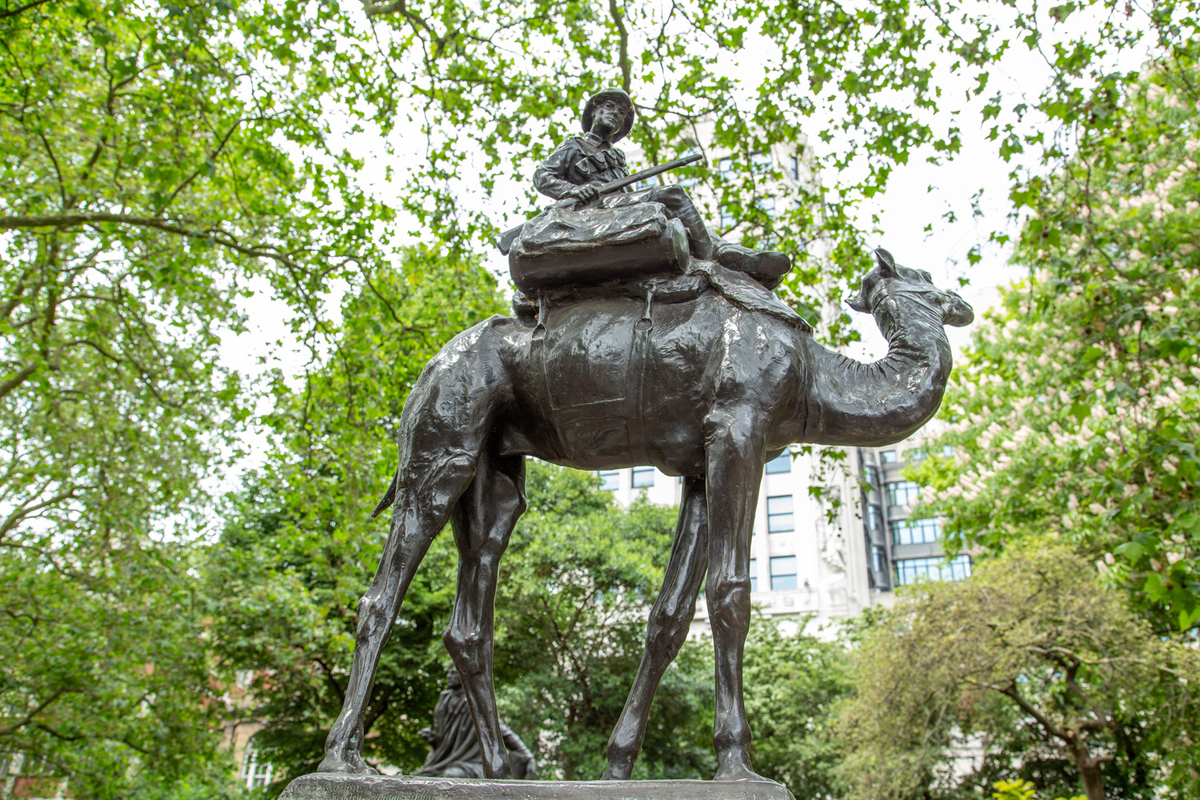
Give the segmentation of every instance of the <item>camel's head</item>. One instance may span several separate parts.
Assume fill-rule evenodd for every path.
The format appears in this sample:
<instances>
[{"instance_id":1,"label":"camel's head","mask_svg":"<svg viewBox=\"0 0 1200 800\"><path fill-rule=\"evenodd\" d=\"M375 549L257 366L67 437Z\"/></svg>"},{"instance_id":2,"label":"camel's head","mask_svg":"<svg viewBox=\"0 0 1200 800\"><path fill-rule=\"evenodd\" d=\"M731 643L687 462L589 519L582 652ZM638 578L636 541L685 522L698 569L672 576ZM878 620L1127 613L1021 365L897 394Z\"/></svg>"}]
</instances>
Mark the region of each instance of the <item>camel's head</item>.
<instances>
[{"instance_id":1,"label":"camel's head","mask_svg":"<svg viewBox=\"0 0 1200 800\"><path fill-rule=\"evenodd\" d=\"M860 294L849 299L848 304L856 311L875 314L885 300L906 296L918 300L938 313L944 325L960 327L971 323L974 318L973 309L955 292L942 290L933 285L930 274L922 270L916 270L896 264L890 253L880 248L875 250L876 265L864 278Z\"/></svg>"}]
</instances>

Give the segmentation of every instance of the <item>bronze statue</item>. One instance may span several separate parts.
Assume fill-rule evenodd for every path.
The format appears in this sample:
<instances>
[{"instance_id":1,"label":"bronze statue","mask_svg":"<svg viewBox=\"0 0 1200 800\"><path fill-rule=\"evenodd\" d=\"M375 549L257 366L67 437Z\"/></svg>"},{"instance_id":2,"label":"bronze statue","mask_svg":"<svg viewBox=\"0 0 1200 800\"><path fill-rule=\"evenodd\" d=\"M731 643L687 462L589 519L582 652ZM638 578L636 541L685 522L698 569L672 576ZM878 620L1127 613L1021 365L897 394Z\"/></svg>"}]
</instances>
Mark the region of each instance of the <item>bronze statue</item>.
<instances>
[{"instance_id":1,"label":"bronze statue","mask_svg":"<svg viewBox=\"0 0 1200 800\"><path fill-rule=\"evenodd\" d=\"M686 190L679 185L657 185L640 191L628 186L610 193L602 193L603 185L629 176L623 152L613 146L630 132L636 117L636 109L629 95L623 89L613 88L598 93L588 100L582 114L583 135L567 138L535 172L532 183L539 192L559 201L550 211L583 213L584 237L590 247L601 247L613 241L620 241L627 227L638 225L637 205L658 204L667 219L679 221L686 235L686 254L701 261L714 261L723 266L749 275L769 289L776 288L791 267L790 259L782 253L749 249L728 241L710 232ZM507 253L516 230L502 236L498 242L502 251ZM631 209L632 214L595 214L599 210ZM587 226L589 220L596 220L599 224ZM606 217L612 217L616 224L607 222ZM687 255L674 261L687 261ZM601 278L613 277L606 272Z\"/></svg>"},{"instance_id":2,"label":"bronze statue","mask_svg":"<svg viewBox=\"0 0 1200 800\"><path fill-rule=\"evenodd\" d=\"M327 739L322 772L365 773L371 770L361 759L362 716L379 658L407 589L433 538L450 522L460 556L456 603L445 639L477 726L484 774L494 779L512 774L495 704L492 677L493 608L499 559L524 508L525 456L588 470L650 465L685 480L674 544L662 589L650 615L644 657L608 749L607 778L628 778L640 745L653 692L686 636L704 574L715 648L717 781L756 778L749 759L750 732L742 699L742 650L750 619L749 545L763 466L793 442L871 447L901 441L922 426L937 411L951 368L951 350L942 326L968 324L974 313L957 294L934 287L928 273L896 265L884 250L875 251L876 262L851 306L874 316L890 347L887 357L866 365L820 346L809 328L758 284L715 264L694 258L679 271L628 285L618 282L542 295L534 318L496 316L458 335L429 362L408 399L398 427L399 460L395 478L375 513L393 506L390 533L374 581L358 607L356 647L343 708Z\"/></svg>"},{"instance_id":3,"label":"bronze statue","mask_svg":"<svg viewBox=\"0 0 1200 800\"><path fill-rule=\"evenodd\" d=\"M467 703L461 680L456 668L452 665L447 671L448 688L442 692L435 708L433 728L423 728L418 734L430 745L431 750L422 767L414 774L420 776L464 778L484 778L479 742L474 721ZM508 751L513 777L520 779L537 779L536 763L532 753L514 732L501 721L500 726L502 738Z\"/></svg>"}]
</instances>

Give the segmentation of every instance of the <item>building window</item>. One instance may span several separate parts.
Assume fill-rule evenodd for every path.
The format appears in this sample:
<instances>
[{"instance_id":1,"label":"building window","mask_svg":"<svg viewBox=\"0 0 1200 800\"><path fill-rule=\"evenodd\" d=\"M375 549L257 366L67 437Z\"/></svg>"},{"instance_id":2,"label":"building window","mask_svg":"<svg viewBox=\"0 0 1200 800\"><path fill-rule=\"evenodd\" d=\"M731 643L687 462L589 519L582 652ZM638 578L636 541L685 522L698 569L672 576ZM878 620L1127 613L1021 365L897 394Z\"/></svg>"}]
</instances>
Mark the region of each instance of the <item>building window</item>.
<instances>
[{"instance_id":1,"label":"building window","mask_svg":"<svg viewBox=\"0 0 1200 800\"><path fill-rule=\"evenodd\" d=\"M800 158L797 154L790 157L791 167L791 176L793 179L798 181L800 178Z\"/></svg>"},{"instance_id":2,"label":"building window","mask_svg":"<svg viewBox=\"0 0 1200 800\"><path fill-rule=\"evenodd\" d=\"M880 452L879 456L882 463L886 464L898 462L897 450L886 450Z\"/></svg>"},{"instance_id":3,"label":"building window","mask_svg":"<svg viewBox=\"0 0 1200 800\"><path fill-rule=\"evenodd\" d=\"M875 490L880 487L879 474L878 468L872 465L865 465L863 471L863 480L869 485L870 489Z\"/></svg>"},{"instance_id":4,"label":"building window","mask_svg":"<svg viewBox=\"0 0 1200 800\"><path fill-rule=\"evenodd\" d=\"M601 490L614 491L618 490L620 485L620 474L618 470L603 470L598 473L601 479Z\"/></svg>"},{"instance_id":5,"label":"building window","mask_svg":"<svg viewBox=\"0 0 1200 800\"><path fill-rule=\"evenodd\" d=\"M794 531L793 499L791 495L767 497L768 532L773 533Z\"/></svg>"},{"instance_id":6,"label":"building window","mask_svg":"<svg viewBox=\"0 0 1200 800\"><path fill-rule=\"evenodd\" d=\"M882 529L882 510L878 505L872 504L867 506L867 527L869 531L874 532L878 531Z\"/></svg>"},{"instance_id":7,"label":"building window","mask_svg":"<svg viewBox=\"0 0 1200 800\"><path fill-rule=\"evenodd\" d=\"M750 160L752 171L756 174L765 174L770 172L772 168L772 164L770 155L766 153L755 153L750 155Z\"/></svg>"},{"instance_id":8,"label":"building window","mask_svg":"<svg viewBox=\"0 0 1200 800\"><path fill-rule=\"evenodd\" d=\"M971 563L968 556L962 555L947 562L944 558L938 557L899 560L895 562L896 580L898 585L911 585L921 580L948 581L963 580L971 575Z\"/></svg>"},{"instance_id":9,"label":"building window","mask_svg":"<svg viewBox=\"0 0 1200 800\"><path fill-rule=\"evenodd\" d=\"M910 519L893 522L890 524L893 544L900 545L920 544L937 542L940 538L940 524L936 519L930 518L923 519Z\"/></svg>"},{"instance_id":10,"label":"building window","mask_svg":"<svg viewBox=\"0 0 1200 800\"><path fill-rule=\"evenodd\" d=\"M770 557L771 583L771 591L797 589L797 561L796 556Z\"/></svg>"},{"instance_id":11,"label":"building window","mask_svg":"<svg viewBox=\"0 0 1200 800\"><path fill-rule=\"evenodd\" d=\"M927 457L927 451L921 447L917 447L915 448L911 448L905 451L905 461L914 463L924 461Z\"/></svg>"},{"instance_id":12,"label":"building window","mask_svg":"<svg viewBox=\"0 0 1200 800\"><path fill-rule=\"evenodd\" d=\"M736 222L733 212L730 211L723 206L719 208L720 220L720 226L723 228L729 228L734 226Z\"/></svg>"},{"instance_id":13,"label":"building window","mask_svg":"<svg viewBox=\"0 0 1200 800\"><path fill-rule=\"evenodd\" d=\"M776 217L776 203L775 198L765 198L757 202L758 207L769 219L774 220Z\"/></svg>"},{"instance_id":14,"label":"building window","mask_svg":"<svg viewBox=\"0 0 1200 800\"><path fill-rule=\"evenodd\" d=\"M765 465L765 472L769 474L790 473L792 469L792 459L790 451L785 450L782 454Z\"/></svg>"},{"instance_id":15,"label":"building window","mask_svg":"<svg viewBox=\"0 0 1200 800\"><path fill-rule=\"evenodd\" d=\"M897 481L895 482L889 482L886 487L888 500L889 504L893 506L906 506L915 503L919 500L920 488L914 481Z\"/></svg>"},{"instance_id":16,"label":"building window","mask_svg":"<svg viewBox=\"0 0 1200 800\"><path fill-rule=\"evenodd\" d=\"M872 545L872 565L875 572L880 573L884 573L886 569L886 553L883 547L876 545Z\"/></svg>"},{"instance_id":17,"label":"building window","mask_svg":"<svg viewBox=\"0 0 1200 800\"><path fill-rule=\"evenodd\" d=\"M749 564L749 570L750 588L752 593L758 591L757 578L757 563L756 559L750 559Z\"/></svg>"},{"instance_id":18,"label":"building window","mask_svg":"<svg viewBox=\"0 0 1200 800\"><path fill-rule=\"evenodd\" d=\"M252 739L247 745L243 761L242 774L247 789L263 789L269 785L273 776L273 765L268 762L261 761L258 756L257 749Z\"/></svg>"},{"instance_id":19,"label":"building window","mask_svg":"<svg viewBox=\"0 0 1200 800\"><path fill-rule=\"evenodd\" d=\"M632 486L635 488L649 487L653 486L655 481L654 468L652 467L641 466L632 468Z\"/></svg>"},{"instance_id":20,"label":"building window","mask_svg":"<svg viewBox=\"0 0 1200 800\"><path fill-rule=\"evenodd\" d=\"M954 457L955 451L953 447L949 445L944 445L942 448L942 452L943 456L948 457Z\"/></svg>"}]
</instances>

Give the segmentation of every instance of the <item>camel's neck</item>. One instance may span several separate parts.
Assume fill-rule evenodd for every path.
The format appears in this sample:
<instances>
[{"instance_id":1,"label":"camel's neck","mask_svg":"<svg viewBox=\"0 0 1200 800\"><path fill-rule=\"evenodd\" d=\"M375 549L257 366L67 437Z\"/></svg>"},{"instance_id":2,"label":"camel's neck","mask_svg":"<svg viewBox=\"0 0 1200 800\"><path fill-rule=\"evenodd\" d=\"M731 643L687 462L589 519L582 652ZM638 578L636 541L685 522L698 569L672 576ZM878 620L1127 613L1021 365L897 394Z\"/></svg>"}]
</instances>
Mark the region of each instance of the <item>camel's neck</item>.
<instances>
[{"instance_id":1,"label":"camel's neck","mask_svg":"<svg viewBox=\"0 0 1200 800\"><path fill-rule=\"evenodd\" d=\"M821 444L873 446L895 443L911 435L937 412L951 369L951 349L938 311L918 295L899 292L882 298L872 312L890 347L885 358L868 365L826 349L808 337L809 363L812 367L812 389L802 441Z\"/></svg>"}]
</instances>

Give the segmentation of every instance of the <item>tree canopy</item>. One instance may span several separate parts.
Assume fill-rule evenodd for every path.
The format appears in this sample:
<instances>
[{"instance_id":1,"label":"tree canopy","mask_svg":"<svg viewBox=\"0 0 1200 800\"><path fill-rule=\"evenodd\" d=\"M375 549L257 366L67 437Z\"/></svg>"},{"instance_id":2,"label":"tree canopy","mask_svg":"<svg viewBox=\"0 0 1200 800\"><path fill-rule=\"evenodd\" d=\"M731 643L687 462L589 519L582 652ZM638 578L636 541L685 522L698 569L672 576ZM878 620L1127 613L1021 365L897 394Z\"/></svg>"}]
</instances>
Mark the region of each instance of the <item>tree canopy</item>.
<instances>
[{"instance_id":1,"label":"tree canopy","mask_svg":"<svg viewBox=\"0 0 1200 800\"><path fill-rule=\"evenodd\" d=\"M1082 786L1089 800L1113 796L1137 798L1195 796L1200 745L1195 739L1200 708L1195 693L1200 661L1194 646L1153 636L1147 623L1128 609L1122 593L1100 581L1088 563L1060 542L1029 540L979 564L970 580L957 583L923 583L911 588L868 634L855 654L851 678L857 693L839 712L847 756L841 767L855 796L887 798L950 797L972 784L972 772L989 782L996 774L1016 771L1043 790L1071 797ZM966 768L954 758L979 749L979 763Z\"/></svg>"},{"instance_id":2,"label":"tree canopy","mask_svg":"<svg viewBox=\"0 0 1200 800\"><path fill-rule=\"evenodd\" d=\"M1008 290L977 331L947 393L941 416L951 423L942 441L955 449L954 458L929 458L916 475L927 487L927 509L944 516L951 545L997 550L1018 538L1050 530L1095 559L1114 581L1127 585L1162 625L1186 630L1200 623L1200 510L1197 505L1200 380L1200 256L1196 232L1200 209L1200 175L1195 160L1200 141L1196 69L1186 71L1152 70L1122 98L1120 126L1079 140L1077 155L1063 170L1031 180L1022 197L1032 210L1014 259L1031 267L1031 277Z\"/></svg>"}]
</instances>

